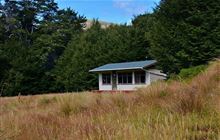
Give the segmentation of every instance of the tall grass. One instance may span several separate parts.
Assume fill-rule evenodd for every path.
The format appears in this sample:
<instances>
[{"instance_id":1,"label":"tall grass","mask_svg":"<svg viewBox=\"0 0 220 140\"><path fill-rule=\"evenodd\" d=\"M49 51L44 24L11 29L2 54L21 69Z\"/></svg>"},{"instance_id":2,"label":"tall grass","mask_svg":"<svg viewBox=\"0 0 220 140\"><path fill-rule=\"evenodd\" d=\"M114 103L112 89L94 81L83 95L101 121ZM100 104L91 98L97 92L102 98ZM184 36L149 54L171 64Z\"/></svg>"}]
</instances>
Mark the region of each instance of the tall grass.
<instances>
[{"instance_id":1,"label":"tall grass","mask_svg":"<svg viewBox=\"0 0 220 140\"><path fill-rule=\"evenodd\" d=\"M191 140L220 139L220 62L217 61L210 64L209 68L195 77L191 81L183 82L176 81L166 82L159 82L130 94L98 94L90 93L72 94L46 95L22 97L0 98L0 139L33 140L63 139L61 140L84 139L143 139L156 140L160 139L169 140Z\"/></svg>"}]
</instances>

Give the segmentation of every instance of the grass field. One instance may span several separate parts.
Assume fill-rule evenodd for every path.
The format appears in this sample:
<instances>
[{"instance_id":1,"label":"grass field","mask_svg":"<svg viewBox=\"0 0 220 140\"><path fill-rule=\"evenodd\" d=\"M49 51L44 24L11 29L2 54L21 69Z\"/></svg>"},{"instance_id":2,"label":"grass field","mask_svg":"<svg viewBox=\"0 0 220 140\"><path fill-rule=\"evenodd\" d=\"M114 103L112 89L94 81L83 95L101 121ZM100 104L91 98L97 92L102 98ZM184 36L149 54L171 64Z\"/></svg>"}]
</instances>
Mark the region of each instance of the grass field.
<instances>
[{"instance_id":1,"label":"grass field","mask_svg":"<svg viewBox=\"0 0 220 140\"><path fill-rule=\"evenodd\" d=\"M181 81L158 82L144 89L140 89L134 93L124 94L98 94L92 93L70 94L60 94L19 97L10 97L0 98L0 139L5 140L9 139L24 140L42 140L55 139L59 140L88 139L95 139L99 140L112 139L126 139L131 140L135 139L164 140L195 140L220 139L220 61L216 61L211 63L208 69L191 80Z\"/></svg>"}]
</instances>

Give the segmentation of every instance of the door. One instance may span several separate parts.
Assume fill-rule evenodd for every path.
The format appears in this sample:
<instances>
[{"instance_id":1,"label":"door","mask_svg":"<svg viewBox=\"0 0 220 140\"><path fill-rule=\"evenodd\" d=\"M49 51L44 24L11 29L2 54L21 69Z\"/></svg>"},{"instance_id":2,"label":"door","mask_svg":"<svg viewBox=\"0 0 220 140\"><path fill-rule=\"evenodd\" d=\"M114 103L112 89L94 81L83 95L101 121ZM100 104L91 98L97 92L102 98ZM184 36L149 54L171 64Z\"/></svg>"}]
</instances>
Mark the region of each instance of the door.
<instances>
[{"instance_id":1,"label":"door","mask_svg":"<svg viewBox=\"0 0 220 140\"><path fill-rule=\"evenodd\" d=\"M117 76L115 71L113 71L112 74L112 90L117 90Z\"/></svg>"}]
</instances>

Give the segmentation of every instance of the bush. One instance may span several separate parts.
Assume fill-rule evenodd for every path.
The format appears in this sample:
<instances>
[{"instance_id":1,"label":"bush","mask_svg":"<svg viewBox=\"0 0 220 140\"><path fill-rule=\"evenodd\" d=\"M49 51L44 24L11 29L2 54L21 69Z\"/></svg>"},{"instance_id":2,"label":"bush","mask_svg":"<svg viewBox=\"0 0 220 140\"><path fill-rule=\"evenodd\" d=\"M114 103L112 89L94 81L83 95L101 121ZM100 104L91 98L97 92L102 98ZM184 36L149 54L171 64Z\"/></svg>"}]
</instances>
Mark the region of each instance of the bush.
<instances>
[{"instance_id":1,"label":"bush","mask_svg":"<svg viewBox=\"0 0 220 140\"><path fill-rule=\"evenodd\" d=\"M201 65L193 67L190 68L182 69L178 75L181 79L190 79L197 75L201 72L205 70L207 67L206 65Z\"/></svg>"}]
</instances>

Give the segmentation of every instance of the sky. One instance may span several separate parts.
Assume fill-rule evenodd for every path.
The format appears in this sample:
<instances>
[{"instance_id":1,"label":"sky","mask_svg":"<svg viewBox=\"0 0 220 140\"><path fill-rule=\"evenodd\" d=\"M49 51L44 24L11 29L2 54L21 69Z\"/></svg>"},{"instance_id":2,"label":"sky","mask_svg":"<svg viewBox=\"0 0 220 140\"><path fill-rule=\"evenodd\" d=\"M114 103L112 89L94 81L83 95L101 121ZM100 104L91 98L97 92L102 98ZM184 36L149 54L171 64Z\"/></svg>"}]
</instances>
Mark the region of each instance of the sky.
<instances>
[{"instance_id":1,"label":"sky","mask_svg":"<svg viewBox=\"0 0 220 140\"><path fill-rule=\"evenodd\" d=\"M98 20L109 22L116 23L120 24L127 23L129 24L134 16L148 12L152 12L153 8L158 4L160 0L55 0L60 8L65 8L69 7L74 10L78 12L80 15L84 15L87 19L100 19Z\"/></svg>"}]
</instances>

